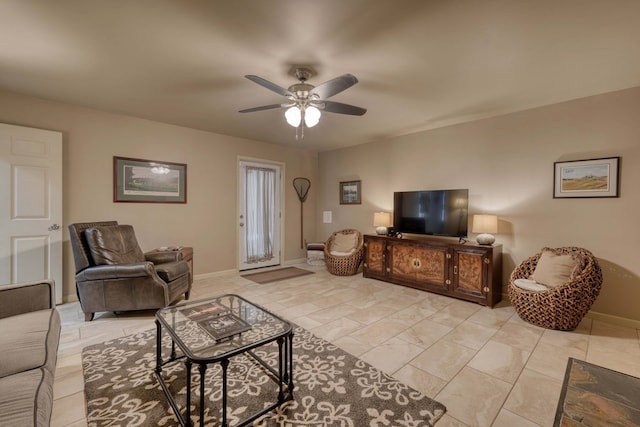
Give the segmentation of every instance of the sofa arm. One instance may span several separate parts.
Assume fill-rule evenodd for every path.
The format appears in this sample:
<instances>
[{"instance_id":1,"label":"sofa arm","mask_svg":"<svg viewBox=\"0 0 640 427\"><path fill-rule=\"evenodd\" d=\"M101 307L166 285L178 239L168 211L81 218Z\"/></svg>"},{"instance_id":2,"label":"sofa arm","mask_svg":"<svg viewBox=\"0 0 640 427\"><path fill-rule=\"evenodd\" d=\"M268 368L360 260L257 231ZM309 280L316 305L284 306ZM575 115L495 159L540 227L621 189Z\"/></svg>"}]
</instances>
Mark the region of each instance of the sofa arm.
<instances>
[{"instance_id":1,"label":"sofa arm","mask_svg":"<svg viewBox=\"0 0 640 427\"><path fill-rule=\"evenodd\" d=\"M55 308L55 285L53 280L41 280L43 281L26 282L11 284L0 285L0 318L41 310Z\"/></svg>"},{"instance_id":2,"label":"sofa arm","mask_svg":"<svg viewBox=\"0 0 640 427\"><path fill-rule=\"evenodd\" d=\"M174 250L153 250L144 254L146 261L149 261L156 265L167 263L174 262L182 260L182 255L180 251Z\"/></svg>"},{"instance_id":3,"label":"sofa arm","mask_svg":"<svg viewBox=\"0 0 640 427\"><path fill-rule=\"evenodd\" d=\"M141 262L143 263L129 264L103 265L87 268L76 275L76 281L84 282L84 281L107 280L111 279L128 278L154 276L156 275L153 263L149 262Z\"/></svg>"}]
</instances>

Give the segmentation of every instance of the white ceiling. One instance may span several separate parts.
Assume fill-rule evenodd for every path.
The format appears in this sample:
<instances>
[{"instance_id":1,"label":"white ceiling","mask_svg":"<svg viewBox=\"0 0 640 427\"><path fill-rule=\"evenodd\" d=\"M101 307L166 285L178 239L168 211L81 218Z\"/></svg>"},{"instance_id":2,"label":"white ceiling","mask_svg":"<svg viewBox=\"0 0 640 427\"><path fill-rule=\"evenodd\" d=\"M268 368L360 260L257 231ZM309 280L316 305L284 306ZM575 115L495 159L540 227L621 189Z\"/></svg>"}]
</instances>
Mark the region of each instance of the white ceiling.
<instances>
[{"instance_id":1,"label":"white ceiling","mask_svg":"<svg viewBox=\"0 0 640 427\"><path fill-rule=\"evenodd\" d=\"M632 0L233 0L0 0L0 89L234 136L310 148L320 151L374 141L400 135L640 85L640 1ZM290 72L294 65L311 65L319 74L308 81L316 85L345 73L354 74L361 82L331 99L369 109L363 117L324 113L319 125L306 131L304 139L296 141L294 129L285 124L282 109L242 114L237 110L284 101L280 96L242 77L252 73L285 87L297 82Z\"/></svg>"}]
</instances>

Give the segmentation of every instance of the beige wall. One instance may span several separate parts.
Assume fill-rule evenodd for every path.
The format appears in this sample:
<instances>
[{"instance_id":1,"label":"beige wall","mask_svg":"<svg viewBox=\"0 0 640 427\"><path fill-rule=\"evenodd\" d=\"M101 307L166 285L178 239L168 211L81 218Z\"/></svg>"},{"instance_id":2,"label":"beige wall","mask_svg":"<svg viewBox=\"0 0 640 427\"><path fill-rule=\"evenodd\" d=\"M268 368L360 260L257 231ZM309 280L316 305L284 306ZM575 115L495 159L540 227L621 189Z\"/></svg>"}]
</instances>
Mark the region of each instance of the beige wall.
<instances>
[{"instance_id":1,"label":"beige wall","mask_svg":"<svg viewBox=\"0 0 640 427\"><path fill-rule=\"evenodd\" d=\"M317 154L307 150L230 137L191 129L37 99L0 91L0 122L59 131L63 132L63 153L64 277L63 293L65 301L76 299L75 293L73 261L66 227L69 223L112 219L134 226L142 250L149 250L157 246L178 244L194 247L195 275L236 268L237 214L236 206L237 182L236 168L239 156L282 162L285 166L284 192L285 198L284 262L305 257L300 247L300 205L291 182L295 176L311 178L312 186L305 207L305 234L313 236L315 225L315 199L317 168ZM188 188L188 204L113 203L113 156L169 161L187 164Z\"/></svg>"},{"instance_id":2,"label":"beige wall","mask_svg":"<svg viewBox=\"0 0 640 427\"><path fill-rule=\"evenodd\" d=\"M503 244L504 260L503 283L515 265L544 246L578 245L589 249L599 258L605 274L604 287L593 311L640 321L640 266L635 246L640 234L637 217L640 206L640 193L634 187L640 180L640 121L636 120L640 107L640 87L500 117L395 138L387 141L316 154L308 151L236 138L57 103L0 91L0 122L61 131L64 139L64 299L75 299L72 261L66 225L72 222L111 219L134 225L144 250L168 243L194 246L196 275L236 268L236 163L239 155L285 163L285 221L284 262L305 256L299 245L299 203L290 181L296 176L307 176L313 183L305 207L305 238L322 241L336 228L355 227L371 233L374 210L392 210L392 191L451 188L470 188L470 213L497 213L500 218L498 242ZM187 205L112 203L112 159L113 155L188 163L188 201ZM611 199L552 199L553 161L582 159L621 155L621 198ZM363 205L338 205L338 181L362 179ZM333 211L333 224L322 224L322 211Z\"/></svg>"},{"instance_id":3,"label":"beige wall","mask_svg":"<svg viewBox=\"0 0 640 427\"><path fill-rule=\"evenodd\" d=\"M470 192L470 213L496 213L500 218L497 242L503 245L504 262L503 283L507 283L510 272L520 261L547 246L582 246L592 251L599 259L604 272L604 286L592 311L640 321L640 265L637 247L640 236L640 192L637 187L640 182L640 87L508 115L404 136L381 142L321 153L318 158L321 187L318 197L317 231L319 236L327 236L335 229L355 227L365 232L373 232L373 213L377 210L392 211L393 191L433 189L468 188ZM552 199L553 162L613 156L621 156L621 190L619 198L597 199ZM362 179L362 205L338 205L338 182L353 179ZM323 224L321 212L328 210L333 212L333 224Z\"/></svg>"}]
</instances>

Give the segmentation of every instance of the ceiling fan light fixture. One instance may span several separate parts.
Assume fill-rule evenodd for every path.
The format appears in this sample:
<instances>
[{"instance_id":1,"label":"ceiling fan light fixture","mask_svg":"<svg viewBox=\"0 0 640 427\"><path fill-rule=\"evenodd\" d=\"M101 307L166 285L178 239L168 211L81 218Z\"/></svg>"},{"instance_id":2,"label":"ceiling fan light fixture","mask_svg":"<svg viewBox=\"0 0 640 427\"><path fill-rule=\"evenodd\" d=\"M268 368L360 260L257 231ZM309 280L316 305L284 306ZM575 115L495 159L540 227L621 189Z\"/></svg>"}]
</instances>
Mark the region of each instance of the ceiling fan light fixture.
<instances>
[{"instance_id":1,"label":"ceiling fan light fixture","mask_svg":"<svg viewBox=\"0 0 640 427\"><path fill-rule=\"evenodd\" d=\"M255 75L245 75L246 78L263 87L286 98L288 102L284 104L273 104L240 110L241 113L253 112L281 108L285 109L285 119L288 124L296 129L296 139L304 138L304 127L310 128L316 126L319 122L322 114L321 110L332 113L360 116L366 113L366 109L347 104L326 100L329 98L349 88L358 82L357 78L350 74L344 74L315 86L306 82L313 74L312 70L306 67L296 67L295 74L300 82L285 88Z\"/></svg>"},{"instance_id":2,"label":"ceiling fan light fixture","mask_svg":"<svg viewBox=\"0 0 640 427\"><path fill-rule=\"evenodd\" d=\"M310 106L305 109L304 113L304 119L306 126L310 128L313 127L318 124L321 116L321 113L319 109L313 106Z\"/></svg>"},{"instance_id":3,"label":"ceiling fan light fixture","mask_svg":"<svg viewBox=\"0 0 640 427\"><path fill-rule=\"evenodd\" d=\"M293 127L298 127L300 124L302 119L302 115L301 111L298 106L294 106L289 108L288 108L285 113L285 118L288 124L292 126Z\"/></svg>"}]
</instances>

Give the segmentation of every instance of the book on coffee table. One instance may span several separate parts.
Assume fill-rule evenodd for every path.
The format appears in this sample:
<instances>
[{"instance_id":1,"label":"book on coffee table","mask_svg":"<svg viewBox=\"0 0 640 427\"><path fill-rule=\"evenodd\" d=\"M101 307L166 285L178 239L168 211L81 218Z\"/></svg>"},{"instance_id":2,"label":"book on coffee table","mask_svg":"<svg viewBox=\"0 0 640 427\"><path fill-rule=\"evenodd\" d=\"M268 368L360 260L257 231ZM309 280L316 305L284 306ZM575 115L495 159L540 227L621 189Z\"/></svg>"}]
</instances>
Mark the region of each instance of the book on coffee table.
<instances>
[{"instance_id":1,"label":"book on coffee table","mask_svg":"<svg viewBox=\"0 0 640 427\"><path fill-rule=\"evenodd\" d=\"M212 315L218 315L223 313L228 312L228 308L216 302L208 302L201 304L182 309L180 311L184 316L192 320L198 321L202 318L207 318Z\"/></svg>"},{"instance_id":2,"label":"book on coffee table","mask_svg":"<svg viewBox=\"0 0 640 427\"><path fill-rule=\"evenodd\" d=\"M225 313L223 314L213 315L198 319L198 324L217 341L246 331L251 329L250 325L238 317L231 313Z\"/></svg>"}]
</instances>

